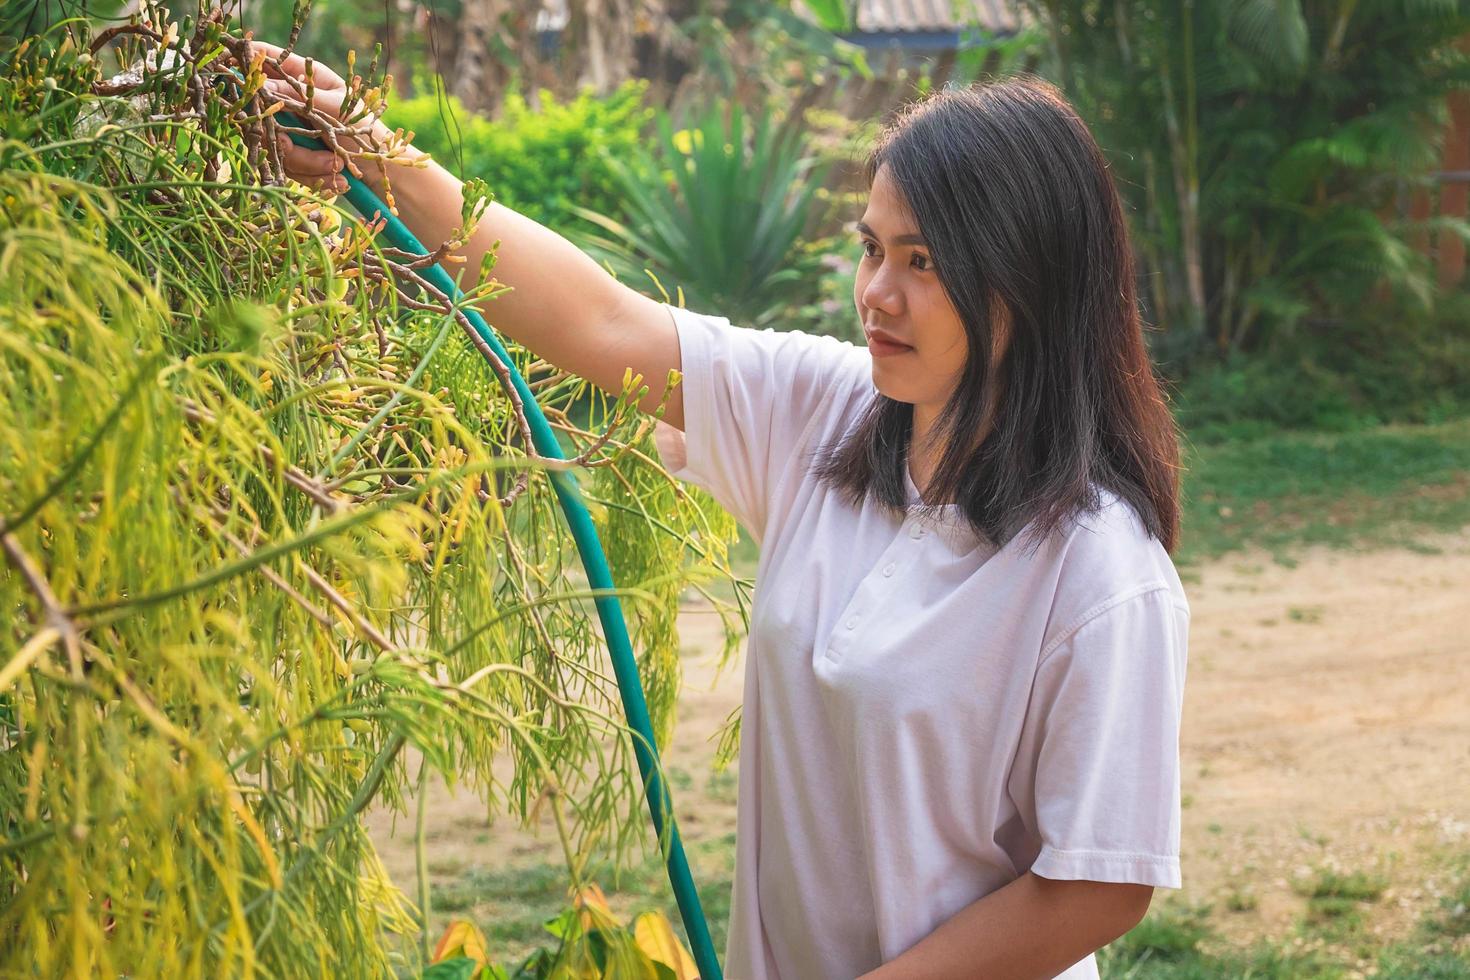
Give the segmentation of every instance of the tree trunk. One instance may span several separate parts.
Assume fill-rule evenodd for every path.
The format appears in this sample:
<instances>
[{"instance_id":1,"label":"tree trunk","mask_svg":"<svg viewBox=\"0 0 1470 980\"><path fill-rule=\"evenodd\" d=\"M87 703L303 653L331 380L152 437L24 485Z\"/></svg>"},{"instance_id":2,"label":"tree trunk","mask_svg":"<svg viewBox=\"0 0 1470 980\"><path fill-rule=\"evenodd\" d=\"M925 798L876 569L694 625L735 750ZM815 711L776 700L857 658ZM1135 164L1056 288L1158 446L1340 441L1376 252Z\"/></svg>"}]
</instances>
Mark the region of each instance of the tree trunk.
<instances>
[{"instance_id":1,"label":"tree trunk","mask_svg":"<svg viewBox=\"0 0 1470 980\"><path fill-rule=\"evenodd\" d=\"M648 12L638 0L582 0L571 4L571 16L566 33L566 42L576 53L581 66L576 83L578 90L590 85L599 96L607 94L633 75L636 61L634 48L635 34L640 20L648 24Z\"/></svg>"},{"instance_id":2,"label":"tree trunk","mask_svg":"<svg viewBox=\"0 0 1470 980\"><path fill-rule=\"evenodd\" d=\"M490 117L497 117L515 74L531 88L533 97L540 59L539 42L535 26L539 4L522 4L509 0L464 0L458 25L459 43L452 73L446 80L449 93L459 98L469 110ZM510 54L510 65L504 55L507 50Z\"/></svg>"},{"instance_id":3,"label":"tree trunk","mask_svg":"<svg viewBox=\"0 0 1470 980\"><path fill-rule=\"evenodd\" d=\"M1194 123L1195 112L1193 80L1187 77L1193 68L1190 34L1191 4L1186 3L1184 44L1186 84L1185 127L1181 128L1179 107L1175 99L1171 65L1166 59L1160 63L1164 115L1171 153L1173 174L1179 215L1180 248L1183 255L1187 301L1185 327L1193 334L1199 335L1205 328L1205 294L1203 277L1197 165L1197 135Z\"/></svg>"}]
</instances>

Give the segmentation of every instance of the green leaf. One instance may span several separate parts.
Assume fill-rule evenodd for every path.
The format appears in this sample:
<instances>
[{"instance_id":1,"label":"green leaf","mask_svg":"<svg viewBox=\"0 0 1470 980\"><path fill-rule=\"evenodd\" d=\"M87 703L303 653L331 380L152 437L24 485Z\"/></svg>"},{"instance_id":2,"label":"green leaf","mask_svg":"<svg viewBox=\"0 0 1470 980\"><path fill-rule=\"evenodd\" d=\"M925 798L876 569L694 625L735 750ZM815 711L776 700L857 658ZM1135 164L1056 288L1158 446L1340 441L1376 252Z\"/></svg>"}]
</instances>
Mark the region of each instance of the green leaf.
<instances>
[{"instance_id":1,"label":"green leaf","mask_svg":"<svg viewBox=\"0 0 1470 980\"><path fill-rule=\"evenodd\" d=\"M420 974L420 980L473 980L480 971L477 961L468 957L455 957L431 965Z\"/></svg>"},{"instance_id":2,"label":"green leaf","mask_svg":"<svg viewBox=\"0 0 1470 980\"><path fill-rule=\"evenodd\" d=\"M834 34L847 33L851 28L851 18L846 0L805 0L804 5L816 18L818 23L826 30Z\"/></svg>"}]
</instances>

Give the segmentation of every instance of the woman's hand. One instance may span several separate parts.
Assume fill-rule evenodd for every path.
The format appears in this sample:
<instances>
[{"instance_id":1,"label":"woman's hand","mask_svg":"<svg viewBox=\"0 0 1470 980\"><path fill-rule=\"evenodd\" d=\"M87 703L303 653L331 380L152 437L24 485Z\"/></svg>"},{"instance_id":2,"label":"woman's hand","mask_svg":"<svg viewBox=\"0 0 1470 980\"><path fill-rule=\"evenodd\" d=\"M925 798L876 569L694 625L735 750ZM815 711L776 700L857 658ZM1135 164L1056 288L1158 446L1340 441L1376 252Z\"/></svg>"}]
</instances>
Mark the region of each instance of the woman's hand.
<instances>
[{"instance_id":1,"label":"woman's hand","mask_svg":"<svg viewBox=\"0 0 1470 980\"><path fill-rule=\"evenodd\" d=\"M298 146L284 134L280 134L281 159L287 175L293 180L319 191L342 194L347 188L347 178L342 172L347 164L346 157L329 149L313 150ZM310 110L341 124L341 107L348 93L346 81L332 69L313 61L310 72L311 90ZM303 56L293 53L283 58L278 68L291 80L268 78L264 84L264 92L284 104L285 111L298 110L306 104L308 66ZM386 142L389 132L379 119L371 118L355 123L353 129L338 129L335 135L343 150L361 150L365 141ZM252 42L253 47L266 53L272 67L284 51L280 47L257 40Z\"/></svg>"}]
</instances>

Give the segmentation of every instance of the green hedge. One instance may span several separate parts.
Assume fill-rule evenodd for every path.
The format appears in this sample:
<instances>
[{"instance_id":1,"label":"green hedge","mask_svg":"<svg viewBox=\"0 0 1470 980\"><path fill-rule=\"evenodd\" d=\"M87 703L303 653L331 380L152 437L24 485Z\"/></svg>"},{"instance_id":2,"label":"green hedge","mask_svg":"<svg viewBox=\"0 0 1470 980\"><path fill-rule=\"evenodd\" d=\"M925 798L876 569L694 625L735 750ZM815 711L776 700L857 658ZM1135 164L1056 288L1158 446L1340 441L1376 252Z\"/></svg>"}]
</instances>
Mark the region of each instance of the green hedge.
<instances>
[{"instance_id":1,"label":"green hedge","mask_svg":"<svg viewBox=\"0 0 1470 980\"><path fill-rule=\"evenodd\" d=\"M629 162L654 111L643 104L648 82L634 79L603 98L586 90L570 101L558 102L549 91L541 90L542 110L534 112L519 94L508 95L501 120L492 120L470 113L457 98L428 94L395 103L384 116L388 124L415 132L414 145L433 154L442 165L462 178L483 177L498 202L558 231L587 224L570 213L570 205L580 205L615 218L623 214L620 192L605 159L609 156Z\"/></svg>"},{"instance_id":2,"label":"green hedge","mask_svg":"<svg viewBox=\"0 0 1470 980\"><path fill-rule=\"evenodd\" d=\"M1394 312L1317 325L1277 339L1263 350L1198 369L1177 387L1175 408L1192 441L1209 443L1259 436L1285 429L1352 431L1389 423L1438 423L1470 414L1470 334L1463 326L1470 314L1470 293L1456 290L1439 298L1433 314Z\"/></svg>"}]
</instances>

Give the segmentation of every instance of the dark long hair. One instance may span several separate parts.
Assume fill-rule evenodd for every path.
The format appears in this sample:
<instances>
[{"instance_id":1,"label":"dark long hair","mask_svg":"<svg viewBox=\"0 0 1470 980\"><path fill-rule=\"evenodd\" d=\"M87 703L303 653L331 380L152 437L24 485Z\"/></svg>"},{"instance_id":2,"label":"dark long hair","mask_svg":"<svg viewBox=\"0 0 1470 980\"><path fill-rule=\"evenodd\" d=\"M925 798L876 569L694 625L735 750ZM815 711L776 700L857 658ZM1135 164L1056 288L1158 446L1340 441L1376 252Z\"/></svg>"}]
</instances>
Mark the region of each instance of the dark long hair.
<instances>
[{"instance_id":1,"label":"dark long hair","mask_svg":"<svg viewBox=\"0 0 1470 980\"><path fill-rule=\"evenodd\" d=\"M943 451L925 495L957 503L976 532L1001 545L1026 528L1035 548L1062 523L1100 506L1096 487L1108 488L1132 507L1148 532L1173 553L1179 534L1179 435L1145 345L1135 291L1134 262L1122 208L1105 159L1085 123L1054 86L1030 75L935 92L904 107L879 137L864 167L868 187L884 166L928 246L939 280L962 320L970 351L958 386L935 425ZM904 469L912 426L912 406L880 394L855 427L833 444L818 450L814 472L857 504L870 495L898 510L906 505ZM1010 334L1000 365L992 363L992 325L1000 319ZM993 424L977 447L976 436Z\"/></svg>"}]
</instances>

